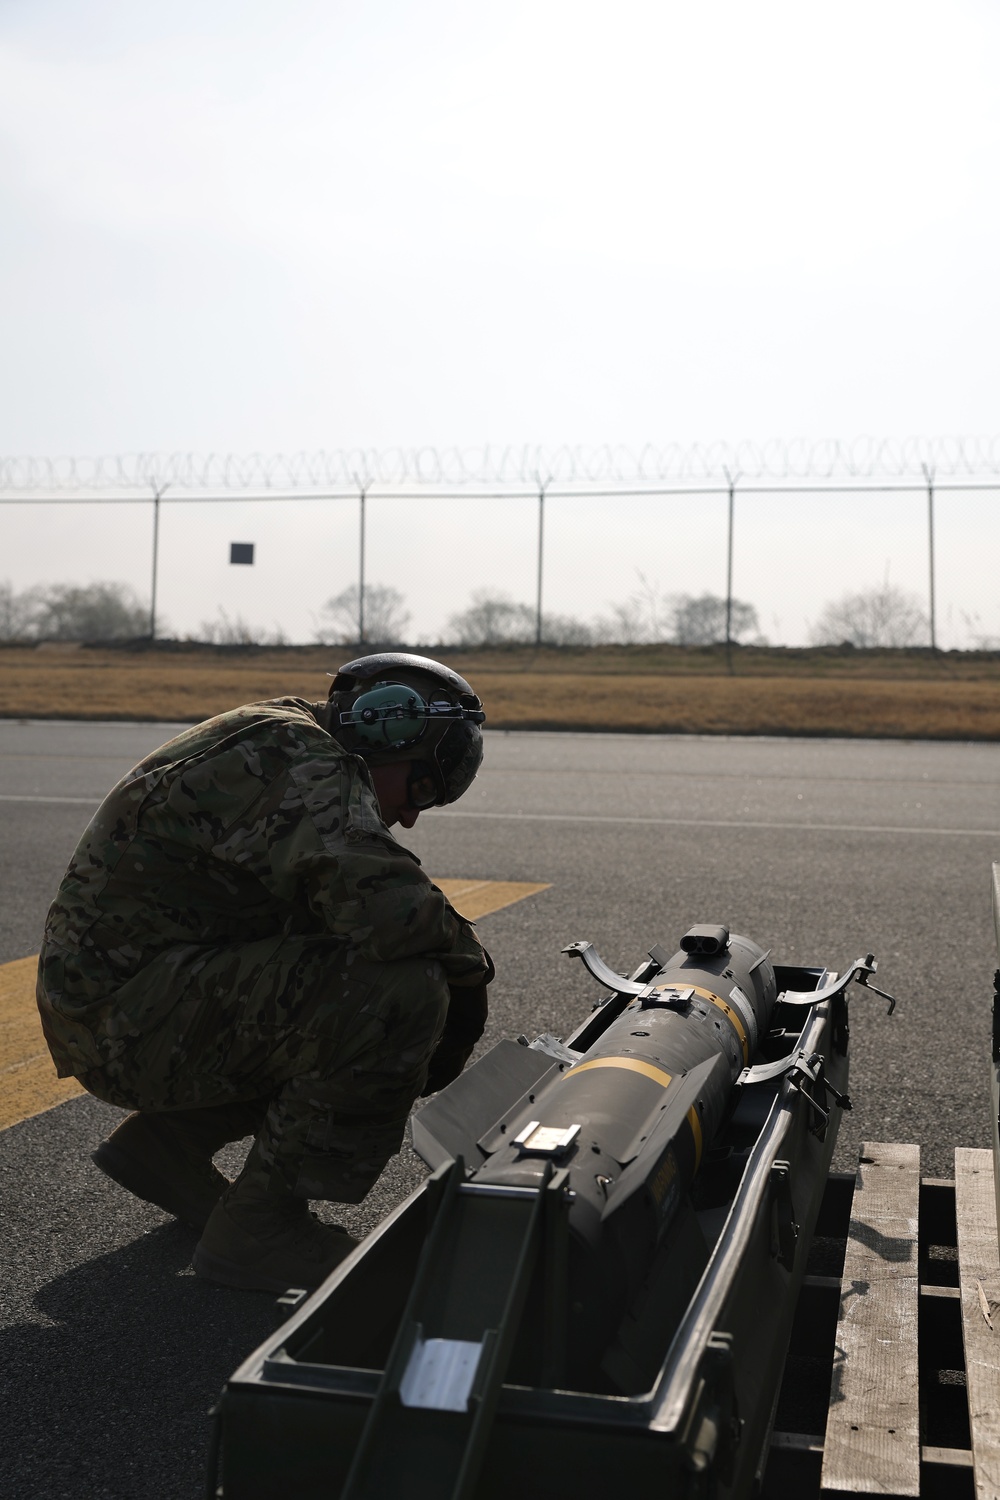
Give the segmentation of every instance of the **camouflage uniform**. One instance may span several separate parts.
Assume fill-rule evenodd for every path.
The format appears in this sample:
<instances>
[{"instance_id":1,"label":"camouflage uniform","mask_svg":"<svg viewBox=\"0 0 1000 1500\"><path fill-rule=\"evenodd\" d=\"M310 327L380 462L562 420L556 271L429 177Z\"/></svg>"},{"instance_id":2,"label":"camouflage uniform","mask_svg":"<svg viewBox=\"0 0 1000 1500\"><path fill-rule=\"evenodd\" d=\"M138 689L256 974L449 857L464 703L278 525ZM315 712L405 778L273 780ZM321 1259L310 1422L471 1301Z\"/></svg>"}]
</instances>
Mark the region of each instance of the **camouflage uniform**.
<instances>
[{"instance_id":1,"label":"camouflage uniform","mask_svg":"<svg viewBox=\"0 0 1000 1500\"><path fill-rule=\"evenodd\" d=\"M111 791L82 837L47 919L36 991L45 1035L60 1076L75 1075L91 1093L114 1104L151 1111L261 1099L269 1101L259 1140L262 1156L300 1196L360 1201L400 1142L408 1111L426 1079L428 1062L444 1026L450 986L478 986L493 968L475 933L383 824L365 762L343 750L324 728L325 706L287 698L245 706L193 727L145 759Z\"/></svg>"}]
</instances>

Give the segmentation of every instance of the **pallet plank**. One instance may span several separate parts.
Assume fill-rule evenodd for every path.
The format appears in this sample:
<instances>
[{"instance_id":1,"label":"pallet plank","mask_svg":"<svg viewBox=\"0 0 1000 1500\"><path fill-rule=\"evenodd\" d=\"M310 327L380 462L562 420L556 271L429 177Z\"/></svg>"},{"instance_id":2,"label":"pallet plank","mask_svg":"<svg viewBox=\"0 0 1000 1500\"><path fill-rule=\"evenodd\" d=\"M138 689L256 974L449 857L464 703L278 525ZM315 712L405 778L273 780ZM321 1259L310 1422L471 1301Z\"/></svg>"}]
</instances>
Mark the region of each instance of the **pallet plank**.
<instances>
[{"instance_id":1,"label":"pallet plank","mask_svg":"<svg viewBox=\"0 0 1000 1500\"><path fill-rule=\"evenodd\" d=\"M955 1193L962 1320L974 1474L977 1500L995 1500L1000 1494L1000 1251L998 1247L992 1151L958 1147L955 1152ZM994 1326L990 1327L984 1314L984 1301Z\"/></svg>"},{"instance_id":2,"label":"pallet plank","mask_svg":"<svg viewBox=\"0 0 1000 1500\"><path fill-rule=\"evenodd\" d=\"M918 1384L918 1296L917 1227L919 1204L919 1146L868 1142L861 1148L842 1283L821 1482L822 1495L850 1494L915 1497L920 1494L920 1454Z\"/></svg>"},{"instance_id":3,"label":"pallet plank","mask_svg":"<svg viewBox=\"0 0 1000 1500\"><path fill-rule=\"evenodd\" d=\"M924 1446L921 1451L921 1460L926 1466L931 1464L954 1469L964 1469L972 1467L973 1462L972 1455L968 1450L931 1446Z\"/></svg>"}]
</instances>

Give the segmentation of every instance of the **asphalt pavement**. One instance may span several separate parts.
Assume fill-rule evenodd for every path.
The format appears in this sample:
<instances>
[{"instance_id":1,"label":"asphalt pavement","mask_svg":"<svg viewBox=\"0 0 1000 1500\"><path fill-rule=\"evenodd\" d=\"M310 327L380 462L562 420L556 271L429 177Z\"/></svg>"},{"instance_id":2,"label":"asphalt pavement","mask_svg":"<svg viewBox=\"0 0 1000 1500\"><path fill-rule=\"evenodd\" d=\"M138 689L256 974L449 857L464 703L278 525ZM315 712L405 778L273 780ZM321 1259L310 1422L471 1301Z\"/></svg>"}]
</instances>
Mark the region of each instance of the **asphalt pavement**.
<instances>
[{"instance_id":1,"label":"asphalt pavement","mask_svg":"<svg viewBox=\"0 0 1000 1500\"><path fill-rule=\"evenodd\" d=\"M439 877L549 882L551 888L483 919L480 931L498 967L486 1044L522 1032L568 1032L601 991L559 951L571 940L589 938L613 967L630 970L655 942L671 949L694 922L723 922L770 949L776 961L842 966L872 949L880 961L879 982L900 998L895 1017L860 990L852 1001L852 1112L843 1119L835 1166L853 1167L860 1139L917 1141L924 1175L951 1177L954 1147L989 1145L987 1062L994 950L989 881L991 860L1000 858L1000 747L981 744L493 733L481 778L457 807L424 815L406 840ZM116 1111L84 1096L0 1134L1 1296L0 1377L6 1433L0 1448L0 1493L25 1500L88 1497L105 1500L192 1500L202 1493L210 1405L226 1376L275 1324L273 1299L206 1286L189 1272L193 1234L114 1187L90 1164L89 1153L114 1122ZM0 722L0 963L36 953L45 910L91 810L123 771L181 726ZM422 1166L405 1150L359 1209L322 1209L356 1230L372 1225L420 1178ZM223 1163L238 1167L239 1147Z\"/></svg>"}]
</instances>

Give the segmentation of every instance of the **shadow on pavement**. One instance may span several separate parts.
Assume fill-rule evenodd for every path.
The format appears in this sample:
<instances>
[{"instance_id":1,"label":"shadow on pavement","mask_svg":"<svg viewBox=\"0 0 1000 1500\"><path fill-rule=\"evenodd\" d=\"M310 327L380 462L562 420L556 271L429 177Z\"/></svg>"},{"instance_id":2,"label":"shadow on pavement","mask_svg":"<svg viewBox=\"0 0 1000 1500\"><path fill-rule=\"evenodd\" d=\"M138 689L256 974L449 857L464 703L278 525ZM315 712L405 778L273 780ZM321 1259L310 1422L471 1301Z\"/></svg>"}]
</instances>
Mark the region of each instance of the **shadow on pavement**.
<instances>
[{"instance_id":1,"label":"shadow on pavement","mask_svg":"<svg viewBox=\"0 0 1000 1500\"><path fill-rule=\"evenodd\" d=\"M153 1229L120 1249L80 1265L41 1287L32 1304L49 1322L18 1323L0 1332L0 1386L6 1438L0 1446L0 1495L29 1500L193 1500L204 1493L210 1426L207 1415L226 1378L279 1321L274 1296L213 1287L195 1277L188 1266L197 1235L175 1221Z\"/></svg>"}]
</instances>

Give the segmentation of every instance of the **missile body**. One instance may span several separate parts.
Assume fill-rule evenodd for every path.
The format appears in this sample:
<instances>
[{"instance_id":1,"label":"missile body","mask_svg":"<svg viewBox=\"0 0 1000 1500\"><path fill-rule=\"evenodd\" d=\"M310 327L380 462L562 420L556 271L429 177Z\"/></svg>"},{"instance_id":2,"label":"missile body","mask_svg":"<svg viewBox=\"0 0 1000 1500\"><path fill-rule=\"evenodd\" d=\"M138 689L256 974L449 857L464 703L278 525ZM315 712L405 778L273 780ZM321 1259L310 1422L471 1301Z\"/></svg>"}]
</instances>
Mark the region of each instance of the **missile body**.
<instances>
[{"instance_id":1,"label":"missile body","mask_svg":"<svg viewBox=\"0 0 1000 1500\"><path fill-rule=\"evenodd\" d=\"M537 1187L549 1161L568 1170L570 1193L569 1307L589 1310L579 1327L571 1318L568 1332L572 1364L593 1367L669 1237L707 1147L732 1106L734 1083L767 1030L776 995L775 975L765 953L753 942L720 929L693 929L680 949L659 972L645 994L634 999L577 1062L566 1061L511 1109L478 1144L488 1157L471 1180L500 1188Z\"/></svg>"}]
</instances>

